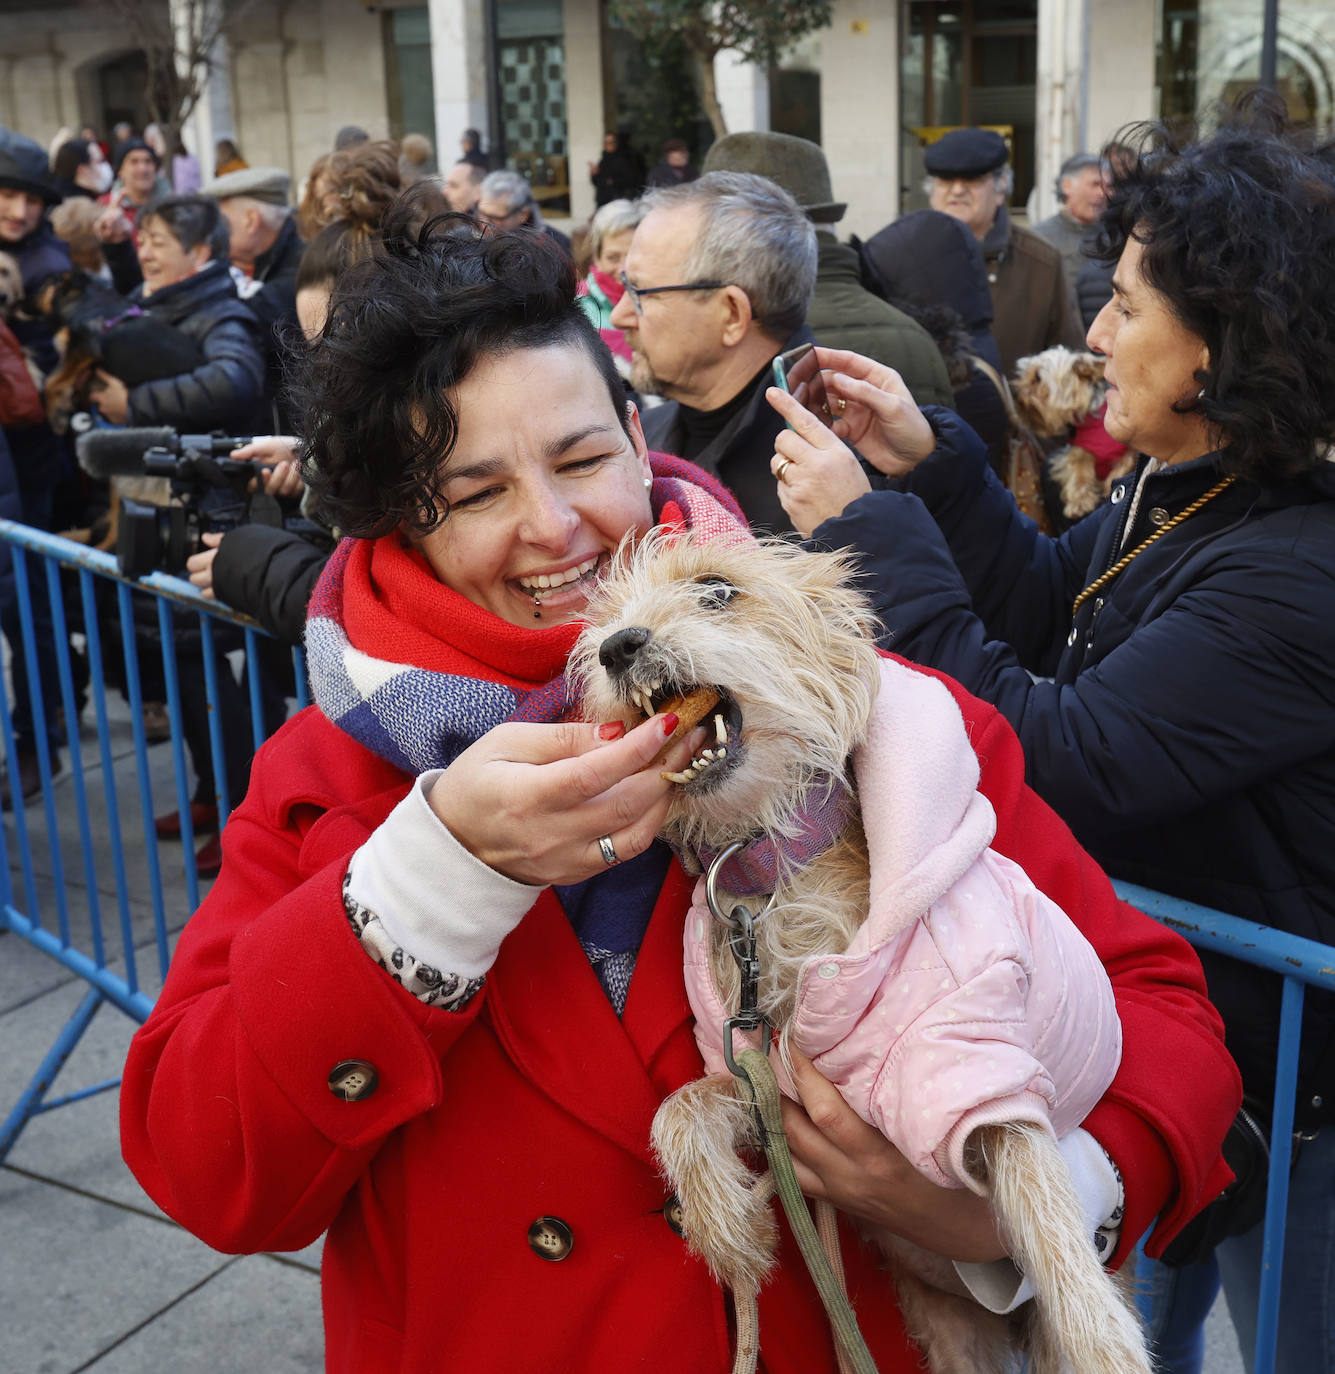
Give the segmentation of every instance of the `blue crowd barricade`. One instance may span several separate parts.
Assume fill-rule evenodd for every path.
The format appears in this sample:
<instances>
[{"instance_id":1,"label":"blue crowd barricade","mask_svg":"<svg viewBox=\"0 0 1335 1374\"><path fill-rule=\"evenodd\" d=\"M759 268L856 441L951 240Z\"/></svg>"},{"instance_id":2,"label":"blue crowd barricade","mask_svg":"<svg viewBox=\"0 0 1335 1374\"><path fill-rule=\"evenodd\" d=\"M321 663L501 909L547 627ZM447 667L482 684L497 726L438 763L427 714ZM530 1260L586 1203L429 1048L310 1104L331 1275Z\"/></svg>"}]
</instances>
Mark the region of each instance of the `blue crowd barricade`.
<instances>
[{"instance_id":1,"label":"blue crowd barricade","mask_svg":"<svg viewBox=\"0 0 1335 1374\"><path fill-rule=\"evenodd\" d=\"M50 1095L55 1078L102 1005L108 1002L141 1023L155 1000L144 985L166 977L173 935L201 900L192 809L191 765L211 769L218 831L237 802L233 780L248 767L249 756L290 709L307 704L306 672L301 649L285 649L247 618L203 596L188 582L158 572L136 582L122 576L114 556L10 521L0 521L0 557L11 561L19 624L18 645L7 643L10 672L0 694L0 740L7 766L6 810L0 832L0 928L24 939L88 983L88 991L0 1127L0 1163L32 1116L117 1086L115 1079L58 1097ZM169 739L151 745L144 720L146 674L165 700ZM154 817L176 806L182 851L179 868L159 839ZM20 749L40 774L41 792L25 805L20 794ZM91 708L95 741L86 740L79 716ZM238 653L248 690L243 693L232 669ZM196 758L187 759L186 738L196 743Z\"/></svg>"},{"instance_id":2,"label":"blue crowd barricade","mask_svg":"<svg viewBox=\"0 0 1335 1374\"><path fill-rule=\"evenodd\" d=\"M1335 992L1335 948L1267 927L1120 880L1114 884L1120 898L1182 933L1195 946L1213 951L1280 975L1283 981L1267 1189L1253 1374L1273 1374L1276 1353L1289 1182L1292 1157L1303 1003L1306 985Z\"/></svg>"}]
</instances>

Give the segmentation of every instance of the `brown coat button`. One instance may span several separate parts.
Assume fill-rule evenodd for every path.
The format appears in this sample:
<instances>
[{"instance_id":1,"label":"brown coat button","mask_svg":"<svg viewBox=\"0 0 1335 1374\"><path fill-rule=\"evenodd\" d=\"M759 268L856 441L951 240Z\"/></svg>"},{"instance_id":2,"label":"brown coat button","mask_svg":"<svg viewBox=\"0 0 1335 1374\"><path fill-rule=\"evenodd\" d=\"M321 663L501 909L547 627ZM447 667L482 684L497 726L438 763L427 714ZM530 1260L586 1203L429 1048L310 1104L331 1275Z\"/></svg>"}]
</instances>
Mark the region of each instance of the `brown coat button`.
<instances>
[{"instance_id":1,"label":"brown coat button","mask_svg":"<svg viewBox=\"0 0 1335 1374\"><path fill-rule=\"evenodd\" d=\"M684 1237L684 1228L682 1218L682 1206L678 1197L674 1194L668 1197L663 1208L663 1217L670 1229L679 1237Z\"/></svg>"},{"instance_id":2,"label":"brown coat button","mask_svg":"<svg viewBox=\"0 0 1335 1374\"><path fill-rule=\"evenodd\" d=\"M378 1087L378 1074L373 1065L366 1061L358 1060L346 1060L339 1063L331 1070L328 1079L329 1090L336 1096L347 1102L356 1102L369 1097Z\"/></svg>"},{"instance_id":3,"label":"brown coat button","mask_svg":"<svg viewBox=\"0 0 1335 1374\"><path fill-rule=\"evenodd\" d=\"M555 1262L565 1259L573 1249L573 1233L569 1225L560 1218L549 1216L540 1216L528 1228L528 1242L533 1252L542 1259Z\"/></svg>"}]
</instances>

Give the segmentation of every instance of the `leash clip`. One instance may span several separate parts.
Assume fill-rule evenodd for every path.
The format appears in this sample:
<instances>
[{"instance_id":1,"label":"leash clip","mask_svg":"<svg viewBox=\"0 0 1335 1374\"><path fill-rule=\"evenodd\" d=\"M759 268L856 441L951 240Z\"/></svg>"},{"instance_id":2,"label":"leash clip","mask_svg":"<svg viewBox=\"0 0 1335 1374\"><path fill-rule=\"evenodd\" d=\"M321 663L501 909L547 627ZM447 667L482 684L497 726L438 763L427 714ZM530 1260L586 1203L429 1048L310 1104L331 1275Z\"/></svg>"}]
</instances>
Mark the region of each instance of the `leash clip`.
<instances>
[{"instance_id":1,"label":"leash clip","mask_svg":"<svg viewBox=\"0 0 1335 1374\"><path fill-rule=\"evenodd\" d=\"M755 927L755 918L746 906L739 903L734 909L729 920L732 931L728 938L729 947L740 973L741 982L738 1012L724 1022L723 1045L725 1063L734 1076L746 1077L734 1058L733 1043L736 1032L760 1033L759 1048L767 1057L771 1038L769 1024L758 1006L759 965Z\"/></svg>"}]
</instances>

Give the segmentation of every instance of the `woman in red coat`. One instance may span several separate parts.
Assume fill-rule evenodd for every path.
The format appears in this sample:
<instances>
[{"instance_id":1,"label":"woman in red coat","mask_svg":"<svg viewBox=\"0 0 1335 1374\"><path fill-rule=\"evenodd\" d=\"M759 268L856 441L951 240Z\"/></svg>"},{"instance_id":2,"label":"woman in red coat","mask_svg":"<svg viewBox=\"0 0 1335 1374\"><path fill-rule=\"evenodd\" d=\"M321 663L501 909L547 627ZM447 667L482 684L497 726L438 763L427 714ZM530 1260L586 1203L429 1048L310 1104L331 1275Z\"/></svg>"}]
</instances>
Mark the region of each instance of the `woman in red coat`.
<instances>
[{"instance_id":1,"label":"woman in red coat","mask_svg":"<svg viewBox=\"0 0 1335 1374\"><path fill-rule=\"evenodd\" d=\"M306 640L316 700L257 753L249 793L224 833L222 875L183 933L160 1001L133 1043L121 1090L124 1155L158 1204L211 1245L234 1252L301 1248L328 1229L323 1276L328 1369L340 1373L730 1368L729 1303L685 1245L649 1147L649 1123L663 1096L701 1073L681 971L681 931L692 882L655 838L670 788L649 764L675 722L659 714L633 730L568 721L563 671L589 587L624 535L672 519L708 534L740 519L730 495L690 465L650 456L609 357L577 308L570 264L530 234L396 241L344 277L310 365L312 480L334 523L359 535L341 544L313 598ZM1024 783L1018 743L1000 715L948 683L962 709L998 822L995 843L1078 921L1109 969L1125 1031L1121 1070L1084 1127L1087 1197L1118 1264L1146 1228L1162 1243L1228 1178L1216 1149L1237 1104L1236 1077L1193 955L1181 939L1117 903L1104 876ZM957 1260L982 1291L1006 1286L1004 1251L978 1198L929 1184L812 1072L786 1118L804 1187L841 1207L850 1292L882 1374L917 1369L886 1278L856 1236L856 1218L872 1219ZM822 1307L788 1236L760 1301L761 1363L767 1374L834 1374L835 1358Z\"/></svg>"}]
</instances>

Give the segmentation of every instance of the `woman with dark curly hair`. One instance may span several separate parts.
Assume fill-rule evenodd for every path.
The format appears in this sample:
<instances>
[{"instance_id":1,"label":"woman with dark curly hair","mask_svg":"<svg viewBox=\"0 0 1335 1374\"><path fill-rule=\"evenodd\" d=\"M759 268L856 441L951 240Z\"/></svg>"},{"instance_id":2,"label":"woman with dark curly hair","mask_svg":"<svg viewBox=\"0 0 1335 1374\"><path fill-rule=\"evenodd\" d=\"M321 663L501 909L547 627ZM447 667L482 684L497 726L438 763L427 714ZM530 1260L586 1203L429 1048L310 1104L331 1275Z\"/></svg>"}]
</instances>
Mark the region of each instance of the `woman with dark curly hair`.
<instances>
[{"instance_id":1,"label":"woman with dark curly hair","mask_svg":"<svg viewBox=\"0 0 1335 1374\"><path fill-rule=\"evenodd\" d=\"M842 415L831 433L778 391L770 400L801 432L781 434L774 463L790 517L824 544L868 549L890 643L910 659L942 669L1003 711L1024 744L1028 779L1113 874L1325 943L1335 943L1335 471L1335 176L1320 156L1304 151L1255 105L1205 142L1179 148L1160 130L1117 176L1102 222L1103 251L1116 264L1112 297L1090 328L1089 345L1107 357L1107 431L1143 456L1103 506L1056 541L1042 536L989 473L975 438L946 412L917 409L894 375L855 355L818 351ZM1329 1296L1335 1289L1335 1016L1329 996L1307 993L1296 1127L1304 1141L1293 1176L1280 1329L1280 1369L1332 1368L1335 1352ZM1221 957L1202 957L1254 1110L1266 1118L1274 1083L1280 980ZM1254 1344L1260 1225L1216 1249L1244 1353ZM843 440L888 477L891 490L872 492ZM1218 1284L1213 1258L1190 1275L1206 1310ZM1169 1368L1200 1368L1198 1348L1159 1351Z\"/></svg>"},{"instance_id":2,"label":"woman with dark curly hair","mask_svg":"<svg viewBox=\"0 0 1335 1374\"><path fill-rule=\"evenodd\" d=\"M159 1002L131 1048L121 1094L124 1154L147 1189L173 1216L221 1250L297 1249L329 1230L323 1256L327 1368L340 1374L668 1368L722 1374L731 1364L727 1297L687 1247L648 1142L657 1104L702 1070L683 978L681 939L695 881L656 838L672 786L654 761L677 720L579 722L563 676L591 590L619 544L661 524L734 540L746 535L735 501L701 469L647 452L638 416L576 295L573 263L541 237L447 217L345 269L310 354L305 399L310 484L332 522L348 530L313 596L305 637L315 701L265 745L223 839L223 872L182 936ZM1096 1221L1117 1211L1116 1158L1127 1188L1116 1262L1157 1215L1168 1232L1223 1181L1215 1133L1198 1125L1200 1094L1227 1093L1231 1071L1199 975L1181 938L1118 905L1105 878L1024 783L1015 737L994 711L947 685L980 756L981 788L999 816L994 845L1070 911L1107 965L1121 1015L1124 1052L1116 1080L1074 1138ZM846 1105L824 1077L800 1065L796 1075L811 1116L790 1101L785 1116L804 1187L1017 1288L984 1202L965 1189L937 1189ZM835 1374L833 1342L814 1288L788 1240L759 1299L765 1374ZM880 1264L850 1225L842 1233L848 1285L882 1374L919 1368ZM667 768L682 767L703 742L698 728L674 744Z\"/></svg>"}]
</instances>

